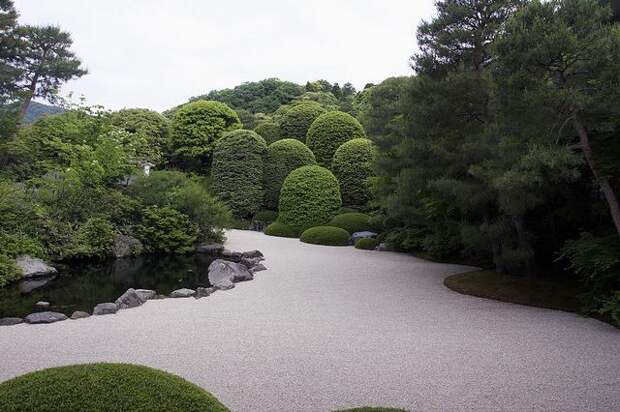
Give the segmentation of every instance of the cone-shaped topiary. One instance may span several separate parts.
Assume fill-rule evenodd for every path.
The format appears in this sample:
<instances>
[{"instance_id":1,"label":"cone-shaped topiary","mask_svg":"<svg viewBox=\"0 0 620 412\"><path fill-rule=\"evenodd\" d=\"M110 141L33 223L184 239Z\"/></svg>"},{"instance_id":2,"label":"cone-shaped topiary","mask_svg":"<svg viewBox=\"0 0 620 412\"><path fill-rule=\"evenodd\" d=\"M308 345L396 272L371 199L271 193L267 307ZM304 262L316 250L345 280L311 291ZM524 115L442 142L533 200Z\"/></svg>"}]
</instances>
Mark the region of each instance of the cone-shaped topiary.
<instances>
[{"instance_id":1,"label":"cone-shaped topiary","mask_svg":"<svg viewBox=\"0 0 620 412\"><path fill-rule=\"evenodd\" d=\"M263 182L264 157L267 147L263 138L253 131L245 130L237 130L226 134L217 141L213 155L213 162L211 171L212 181L212 188L217 197L229 206L236 217L241 218L249 218L261 209L264 195Z\"/></svg>"},{"instance_id":2,"label":"cone-shaped topiary","mask_svg":"<svg viewBox=\"0 0 620 412\"><path fill-rule=\"evenodd\" d=\"M331 167L332 158L336 150L344 143L350 140L358 138L364 138L365 134L364 130L360 123L352 116L347 113L335 111L325 113L320 116L313 122L308 131L306 141L307 146L312 150L319 165L326 167Z\"/></svg>"},{"instance_id":3,"label":"cone-shaped topiary","mask_svg":"<svg viewBox=\"0 0 620 412\"><path fill-rule=\"evenodd\" d=\"M325 109L315 102L304 102L296 105L289 109L282 117L280 124L280 136L284 138L294 138L299 140L305 142L308 130L313 122L321 115L325 113Z\"/></svg>"},{"instance_id":4,"label":"cone-shaped topiary","mask_svg":"<svg viewBox=\"0 0 620 412\"><path fill-rule=\"evenodd\" d=\"M284 139L275 142L269 145L265 162L265 204L268 209L276 209L278 206L280 190L283 182L290 172L298 168L303 166L316 164L314 155L306 145L295 139Z\"/></svg>"},{"instance_id":5,"label":"cone-shaped topiary","mask_svg":"<svg viewBox=\"0 0 620 412\"><path fill-rule=\"evenodd\" d=\"M270 144L280 139L280 127L278 123L274 121L269 120L263 121L258 124L254 129L254 131L264 138L267 144Z\"/></svg>"},{"instance_id":6,"label":"cone-shaped topiary","mask_svg":"<svg viewBox=\"0 0 620 412\"><path fill-rule=\"evenodd\" d=\"M175 112L172 122L171 141L172 157L176 163L186 169L203 170L207 165L215 143L225 132L241 128L241 124L238 115L229 107L223 103L212 101L199 100L182 106Z\"/></svg>"},{"instance_id":7,"label":"cone-shaped topiary","mask_svg":"<svg viewBox=\"0 0 620 412\"><path fill-rule=\"evenodd\" d=\"M347 231L337 227L327 226L317 226L305 230L301 235L300 240L305 243L330 246L345 246L349 244L350 235Z\"/></svg>"},{"instance_id":8,"label":"cone-shaped topiary","mask_svg":"<svg viewBox=\"0 0 620 412\"><path fill-rule=\"evenodd\" d=\"M341 206L341 199L338 181L329 170L316 165L300 167L290 173L283 183L280 193L278 221L292 227L299 233L308 228L326 223L332 218Z\"/></svg>"},{"instance_id":9,"label":"cone-shaped topiary","mask_svg":"<svg viewBox=\"0 0 620 412\"><path fill-rule=\"evenodd\" d=\"M370 192L368 182L368 178L374 175L374 164L376 157L376 148L372 142L368 139L362 138L357 138L343 143L336 151L332 160L332 170L334 174L339 180L340 184L343 205L362 209L366 208L370 197Z\"/></svg>"}]
</instances>

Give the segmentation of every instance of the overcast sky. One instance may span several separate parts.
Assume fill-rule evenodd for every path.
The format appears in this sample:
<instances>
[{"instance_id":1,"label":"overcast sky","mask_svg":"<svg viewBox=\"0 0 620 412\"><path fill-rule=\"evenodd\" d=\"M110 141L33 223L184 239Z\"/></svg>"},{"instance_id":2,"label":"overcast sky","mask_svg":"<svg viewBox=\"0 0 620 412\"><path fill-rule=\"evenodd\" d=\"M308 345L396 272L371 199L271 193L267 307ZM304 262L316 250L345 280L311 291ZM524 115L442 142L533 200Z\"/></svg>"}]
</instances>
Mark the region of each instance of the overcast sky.
<instances>
[{"instance_id":1,"label":"overcast sky","mask_svg":"<svg viewBox=\"0 0 620 412\"><path fill-rule=\"evenodd\" d=\"M126 107L145 107L161 111L186 101L189 97L251 81L274 77L299 83L323 78L331 82L351 82L358 88L393 75L411 74L408 59L415 49L415 27L433 13L433 0L261 0L214 1L204 0L118 0L96 1L74 0L15 0L22 24L54 24L72 33L75 51L89 71L88 75L65 86L62 94L85 95L89 104L100 104L110 109Z\"/></svg>"}]
</instances>

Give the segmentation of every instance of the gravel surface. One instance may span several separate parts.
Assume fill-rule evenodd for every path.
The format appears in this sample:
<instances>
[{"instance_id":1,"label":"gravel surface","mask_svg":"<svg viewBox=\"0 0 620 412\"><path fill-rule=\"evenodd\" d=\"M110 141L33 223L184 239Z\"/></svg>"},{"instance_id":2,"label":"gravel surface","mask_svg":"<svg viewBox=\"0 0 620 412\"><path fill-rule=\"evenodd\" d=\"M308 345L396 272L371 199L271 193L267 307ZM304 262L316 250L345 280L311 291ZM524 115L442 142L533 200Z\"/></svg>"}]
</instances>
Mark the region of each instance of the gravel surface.
<instances>
[{"instance_id":1,"label":"gravel surface","mask_svg":"<svg viewBox=\"0 0 620 412\"><path fill-rule=\"evenodd\" d=\"M69 364L104 361L138 363L173 372L209 390L234 411L323 411L363 405L395 406L415 411L620 411L620 331L599 321L563 312L526 307L460 295L442 286L444 277L470 269L462 266L431 263L402 254L308 245L293 239L273 238L256 232L230 231L228 247L234 250L260 249L265 255L268 271L257 273L255 280L202 299L172 299L148 302L142 307L120 311L117 315L65 321L49 325L20 325L0 328L0 381L38 369Z\"/></svg>"}]
</instances>

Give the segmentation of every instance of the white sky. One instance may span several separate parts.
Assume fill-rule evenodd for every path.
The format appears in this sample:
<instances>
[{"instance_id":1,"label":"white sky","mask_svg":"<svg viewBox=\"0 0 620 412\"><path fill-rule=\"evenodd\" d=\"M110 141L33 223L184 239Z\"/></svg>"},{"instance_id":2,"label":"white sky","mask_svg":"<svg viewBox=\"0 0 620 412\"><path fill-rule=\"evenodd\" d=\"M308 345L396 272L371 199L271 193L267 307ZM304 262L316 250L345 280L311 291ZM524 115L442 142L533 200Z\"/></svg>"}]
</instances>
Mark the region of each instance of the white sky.
<instances>
[{"instance_id":1,"label":"white sky","mask_svg":"<svg viewBox=\"0 0 620 412\"><path fill-rule=\"evenodd\" d=\"M186 101L189 97L251 81L274 77L302 84L321 78L342 84L349 80L359 89L369 82L377 83L388 76L410 74L409 57L415 50L415 30L421 19L428 19L433 13L433 0L239 0L235 1L183 0L14 0L22 24L52 24L72 33L75 51L89 71L88 75L64 85L63 94L73 91L75 96L85 95L89 104L100 104L110 109L126 107L145 107L161 111Z\"/></svg>"}]
</instances>

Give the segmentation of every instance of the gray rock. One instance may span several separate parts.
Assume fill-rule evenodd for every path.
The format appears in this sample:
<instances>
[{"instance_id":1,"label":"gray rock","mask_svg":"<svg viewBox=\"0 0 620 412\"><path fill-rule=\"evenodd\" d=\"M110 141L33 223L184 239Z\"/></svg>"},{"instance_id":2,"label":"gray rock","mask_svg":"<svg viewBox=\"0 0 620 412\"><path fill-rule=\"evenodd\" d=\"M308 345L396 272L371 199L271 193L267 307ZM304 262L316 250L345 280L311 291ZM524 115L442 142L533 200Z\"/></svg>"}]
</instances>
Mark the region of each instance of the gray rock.
<instances>
[{"instance_id":1,"label":"gray rock","mask_svg":"<svg viewBox=\"0 0 620 412\"><path fill-rule=\"evenodd\" d=\"M19 283L18 287L21 293L27 294L38 288L42 287L46 285L57 277L56 275L49 277L44 277L33 279L24 279Z\"/></svg>"},{"instance_id":2,"label":"gray rock","mask_svg":"<svg viewBox=\"0 0 620 412\"><path fill-rule=\"evenodd\" d=\"M36 303L35 306L41 308L48 308L50 305L50 303L45 301L40 301Z\"/></svg>"},{"instance_id":3,"label":"gray rock","mask_svg":"<svg viewBox=\"0 0 620 412\"><path fill-rule=\"evenodd\" d=\"M24 255L17 258L15 263L21 270L24 278L28 278L43 277L58 273L56 269L40 259L31 257L31 256Z\"/></svg>"},{"instance_id":4,"label":"gray rock","mask_svg":"<svg viewBox=\"0 0 620 412\"><path fill-rule=\"evenodd\" d=\"M228 250L229 249L224 249L221 253L222 258L231 261L236 262L240 262L242 255L242 253Z\"/></svg>"},{"instance_id":5,"label":"gray rock","mask_svg":"<svg viewBox=\"0 0 620 412\"><path fill-rule=\"evenodd\" d=\"M135 292L145 301L155 298L156 294L157 293L153 290L141 289L136 289Z\"/></svg>"},{"instance_id":6,"label":"gray rock","mask_svg":"<svg viewBox=\"0 0 620 412\"><path fill-rule=\"evenodd\" d=\"M241 257L240 263L247 267L249 269L253 267L258 265L265 258L260 257L250 258Z\"/></svg>"},{"instance_id":7,"label":"gray rock","mask_svg":"<svg viewBox=\"0 0 620 412\"><path fill-rule=\"evenodd\" d=\"M202 287L198 287L196 290L196 294L193 296L197 299L204 298L202 297L207 297L216 291L217 289L213 287L206 288Z\"/></svg>"},{"instance_id":8,"label":"gray rock","mask_svg":"<svg viewBox=\"0 0 620 412\"><path fill-rule=\"evenodd\" d=\"M133 288L130 288L114 302L119 309L125 309L137 307L142 305L147 301L141 297Z\"/></svg>"},{"instance_id":9,"label":"gray rock","mask_svg":"<svg viewBox=\"0 0 620 412\"><path fill-rule=\"evenodd\" d=\"M247 258L262 258L265 256L258 250L253 250L249 251L246 251L242 253L242 257Z\"/></svg>"},{"instance_id":10,"label":"gray rock","mask_svg":"<svg viewBox=\"0 0 620 412\"><path fill-rule=\"evenodd\" d=\"M112 249L112 254L117 258L121 258L135 256L139 255L143 252L144 248L142 243L137 239L127 235L117 234L114 240L114 243Z\"/></svg>"},{"instance_id":11,"label":"gray rock","mask_svg":"<svg viewBox=\"0 0 620 412\"><path fill-rule=\"evenodd\" d=\"M246 266L242 264L221 259L217 259L210 264L208 271L209 282L217 289L229 289L234 287L233 283L242 281L253 280L253 275L248 270Z\"/></svg>"},{"instance_id":12,"label":"gray rock","mask_svg":"<svg viewBox=\"0 0 620 412\"><path fill-rule=\"evenodd\" d=\"M118 310L118 306L114 303L99 303L101 304L96 305L93 310L93 315L102 315L115 314Z\"/></svg>"},{"instance_id":13,"label":"gray rock","mask_svg":"<svg viewBox=\"0 0 620 412\"><path fill-rule=\"evenodd\" d=\"M182 288L174 291L170 293L169 297L172 298L187 298L195 295L197 291L190 289L186 288Z\"/></svg>"},{"instance_id":14,"label":"gray rock","mask_svg":"<svg viewBox=\"0 0 620 412\"><path fill-rule=\"evenodd\" d=\"M90 314L86 312L82 311L75 311L70 317L70 319L74 320L81 319L85 318L90 317Z\"/></svg>"},{"instance_id":15,"label":"gray rock","mask_svg":"<svg viewBox=\"0 0 620 412\"><path fill-rule=\"evenodd\" d=\"M392 251L392 249L389 244L384 242L379 244L376 249L378 251Z\"/></svg>"},{"instance_id":16,"label":"gray rock","mask_svg":"<svg viewBox=\"0 0 620 412\"><path fill-rule=\"evenodd\" d=\"M356 232L352 234L351 239L352 243L354 244L359 240L363 238L375 238L377 235L377 233L369 231L364 231L360 232Z\"/></svg>"},{"instance_id":17,"label":"gray rock","mask_svg":"<svg viewBox=\"0 0 620 412\"><path fill-rule=\"evenodd\" d=\"M4 318L0 318L0 326L10 326L20 324L24 322L24 319L15 317L8 317Z\"/></svg>"},{"instance_id":18,"label":"gray rock","mask_svg":"<svg viewBox=\"0 0 620 412\"><path fill-rule=\"evenodd\" d=\"M25 322L31 324L44 324L67 320L67 316L61 313L46 311L44 312L39 312L30 314L25 318Z\"/></svg>"},{"instance_id":19,"label":"gray rock","mask_svg":"<svg viewBox=\"0 0 620 412\"><path fill-rule=\"evenodd\" d=\"M263 264L259 264L249 269L250 273L254 274L255 273L261 271L267 270L267 266L266 268Z\"/></svg>"},{"instance_id":20,"label":"gray rock","mask_svg":"<svg viewBox=\"0 0 620 412\"><path fill-rule=\"evenodd\" d=\"M202 243L197 246L196 251L198 253L206 254L208 255L217 256L221 254L224 250L224 246L220 244L212 244Z\"/></svg>"}]
</instances>

